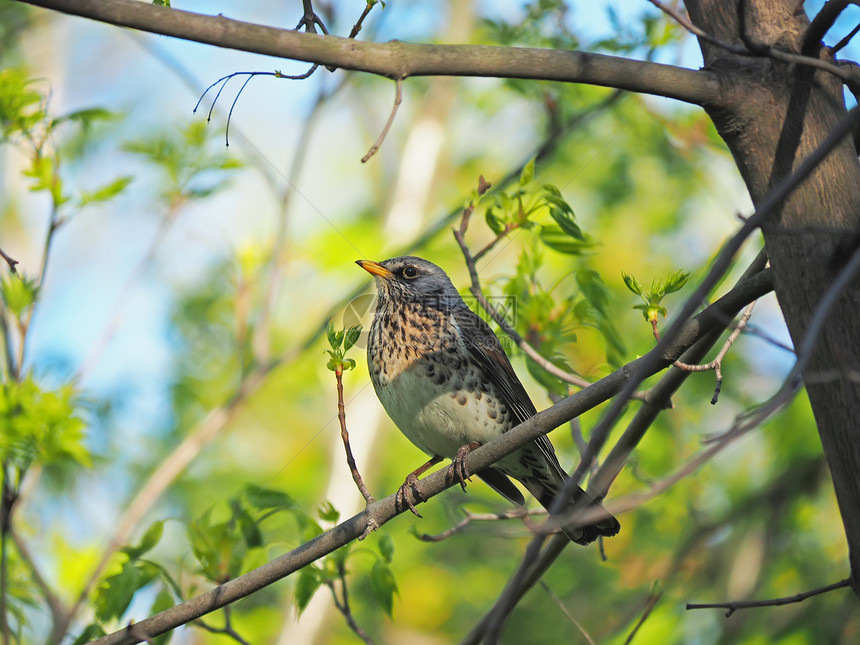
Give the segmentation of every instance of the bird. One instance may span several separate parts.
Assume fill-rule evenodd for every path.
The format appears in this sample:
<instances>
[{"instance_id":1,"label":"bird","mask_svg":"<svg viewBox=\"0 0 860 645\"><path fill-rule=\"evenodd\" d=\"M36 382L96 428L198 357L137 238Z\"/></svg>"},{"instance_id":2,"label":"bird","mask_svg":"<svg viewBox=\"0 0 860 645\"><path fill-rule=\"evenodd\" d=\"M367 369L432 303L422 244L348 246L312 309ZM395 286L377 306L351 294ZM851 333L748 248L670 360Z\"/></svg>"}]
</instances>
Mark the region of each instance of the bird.
<instances>
[{"instance_id":1,"label":"bird","mask_svg":"<svg viewBox=\"0 0 860 645\"><path fill-rule=\"evenodd\" d=\"M447 476L457 479L465 491L470 474L464 463L467 453L508 431L536 414L536 409L515 372L501 344L489 325L469 308L443 269L431 262L415 256L401 256L378 262L361 259L355 262L374 277L379 297L369 333L367 347L368 371L377 396L392 421L411 442L431 458L408 475L396 495L396 503L421 518L409 496L420 475L444 458L453 459ZM476 475L513 504L524 505L524 496L509 478L519 481L548 511L568 478L548 438L544 434ZM587 506L599 508L602 516L585 526L560 526L561 531L573 542L586 545L601 537L612 537L620 530L620 522L577 486L570 505L585 496Z\"/></svg>"}]
</instances>

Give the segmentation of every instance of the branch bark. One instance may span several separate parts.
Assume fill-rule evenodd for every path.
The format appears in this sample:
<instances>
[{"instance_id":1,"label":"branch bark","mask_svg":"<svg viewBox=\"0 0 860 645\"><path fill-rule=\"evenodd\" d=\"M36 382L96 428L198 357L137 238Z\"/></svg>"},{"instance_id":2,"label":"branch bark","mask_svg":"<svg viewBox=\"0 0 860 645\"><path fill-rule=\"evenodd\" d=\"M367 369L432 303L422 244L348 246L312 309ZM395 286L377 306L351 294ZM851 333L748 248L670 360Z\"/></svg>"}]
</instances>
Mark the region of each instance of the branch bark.
<instances>
[{"instance_id":1,"label":"branch bark","mask_svg":"<svg viewBox=\"0 0 860 645\"><path fill-rule=\"evenodd\" d=\"M714 74L674 66L591 53L530 48L463 45L425 45L400 42L374 43L281 29L229 19L222 16L209 16L131 0L18 0L29 4L111 24L227 48L376 74L397 80L413 76L437 75L514 78L585 83L662 96L698 105L717 104L720 100L720 87Z\"/></svg>"}]
</instances>

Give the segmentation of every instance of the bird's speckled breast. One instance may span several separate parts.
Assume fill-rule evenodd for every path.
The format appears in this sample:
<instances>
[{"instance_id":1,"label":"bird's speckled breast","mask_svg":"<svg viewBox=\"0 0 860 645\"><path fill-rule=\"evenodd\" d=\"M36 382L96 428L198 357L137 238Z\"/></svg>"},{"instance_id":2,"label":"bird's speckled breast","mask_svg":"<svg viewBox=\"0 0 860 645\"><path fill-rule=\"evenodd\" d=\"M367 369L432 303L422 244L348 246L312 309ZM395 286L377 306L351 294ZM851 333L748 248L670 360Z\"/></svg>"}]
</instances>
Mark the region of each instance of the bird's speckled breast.
<instances>
[{"instance_id":1,"label":"bird's speckled breast","mask_svg":"<svg viewBox=\"0 0 860 645\"><path fill-rule=\"evenodd\" d=\"M408 439L430 456L453 457L460 447L473 441L484 443L510 428L510 414L494 393L491 384L483 381L479 370L467 359L468 351L450 313L413 302L396 305L390 302L378 309L371 327L368 348L368 359L371 378L378 397L389 416Z\"/></svg>"}]
</instances>

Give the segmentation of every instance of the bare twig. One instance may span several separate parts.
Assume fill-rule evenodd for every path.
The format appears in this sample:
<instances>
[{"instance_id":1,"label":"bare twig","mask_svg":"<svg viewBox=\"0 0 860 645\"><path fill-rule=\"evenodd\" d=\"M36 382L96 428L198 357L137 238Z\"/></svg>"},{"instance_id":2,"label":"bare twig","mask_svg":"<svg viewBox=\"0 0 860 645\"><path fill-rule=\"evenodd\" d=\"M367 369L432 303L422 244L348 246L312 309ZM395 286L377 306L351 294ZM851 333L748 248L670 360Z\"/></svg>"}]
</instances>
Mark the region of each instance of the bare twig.
<instances>
[{"instance_id":1,"label":"bare twig","mask_svg":"<svg viewBox=\"0 0 860 645\"><path fill-rule=\"evenodd\" d=\"M545 591L556 604L565 616L579 631L584 637L590 645L595 645L594 641L588 633L582 626L570 613L562 601L544 581L540 581L540 584Z\"/></svg>"},{"instance_id":2,"label":"bare twig","mask_svg":"<svg viewBox=\"0 0 860 645\"><path fill-rule=\"evenodd\" d=\"M13 527L10 527L10 535L19 553L22 560L28 567L33 580L39 589L47 604L51 614L52 620L52 625L57 625L62 621L66 611L61 600L53 591L44 577L41 573L26 544L19 534L15 531Z\"/></svg>"},{"instance_id":3,"label":"bare twig","mask_svg":"<svg viewBox=\"0 0 860 645\"><path fill-rule=\"evenodd\" d=\"M833 55L848 45L853 38L860 30L860 24L858 24L844 37L835 45L830 49L831 55Z\"/></svg>"},{"instance_id":4,"label":"bare twig","mask_svg":"<svg viewBox=\"0 0 860 645\"><path fill-rule=\"evenodd\" d=\"M303 27L307 33L317 33L315 26L319 26L322 32L327 35L328 31L324 24L315 12L313 8L312 0L302 0L303 10L303 15L295 28L296 32Z\"/></svg>"},{"instance_id":5,"label":"bare twig","mask_svg":"<svg viewBox=\"0 0 860 645\"><path fill-rule=\"evenodd\" d=\"M713 370L715 372L716 382L711 404L717 404L722 384L722 362L726 354L745 327L751 316L756 302L753 302L748 305L735 328L729 336L721 349L717 355L713 360L706 364L692 365L678 361L674 362L674 366L689 372L700 372Z\"/></svg>"},{"instance_id":6,"label":"bare twig","mask_svg":"<svg viewBox=\"0 0 860 645\"><path fill-rule=\"evenodd\" d=\"M662 590L658 592L652 591L646 602L641 616L632 630L625 640L625 645L630 645L638 631L650 615L656 605L659 601L663 594Z\"/></svg>"},{"instance_id":7,"label":"bare twig","mask_svg":"<svg viewBox=\"0 0 860 645\"><path fill-rule=\"evenodd\" d=\"M717 603L687 603L686 610L710 608L720 608L727 609L726 617L730 617L736 610L749 608L771 606L778 606L800 602L808 598L835 590L852 586L849 578L844 580L794 595L765 600L755 601L733 601Z\"/></svg>"},{"instance_id":8,"label":"bare twig","mask_svg":"<svg viewBox=\"0 0 860 645\"><path fill-rule=\"evenodd\" d=\"M18 275L17 271L16 266L19 262L11 257L0 248L0 256L3 260L7 262L7 263L12 274Z\"/></svg>"},{"instance_id":9,"label":"bare twig","mask_svg":"<svg viewBox=\"0 0 860 645\"><path fill-rule=\"evenodd\" d=\"M338 366L335 370L335 375L337 384L338 410L338 418L341 430L341 435L345 449L347 462L353 479L359 491L362 495L368 505L373 504L376 500L369 492L359 472L351 450L346 422L342 380L342 366Z\"/></svg>"},{"instance_id":10,"label":"bare twig","mask_svg":"<svg viewBox=\"0 0 860 645\"><path fill-rule=\"evenodd\" d=\"M806 32L801 50L803 54L808 56L817 54L821 46L821 42L826 34L833 25L841 13L851 4L860 6L859 0L830 0L825 2L818 14L812 20Z\"/></svg>"},{"instance_id":11,"label":"bare twig","mask_svg":"<svg viewBox=\"0 0 860 645\"><path fill-rule=\"evenodd\" d=\"M546 509L527 509L523 507L519 507L505 512L477 514L466 510L464 519L450 528L440 533L432 535L427 533L417 535L418 539L427 542L440 542L462 532L471 523L477 521L494 521L516 519L521 519L528 525L527 518L532 516L547 515Z\"/></svg>"},{"instance_id":12,"label":"bare twig","mask_svg":"<svg viewBox=\"0 0 860 645\"><path fill-rule=\"evenodd\" d=\"M365 7L363 11L356 22L353 26L348 36L349 39L354 39L362 29L362 24L373 7L376 3L372 3L368 2Z\"/></svg>"},{"instance_id":13,"label":"bare twig","mask_svg":"<svg viewBox=\"0 0 860 645\"><path fill-rule=\"evenodd\" d=\"M232 626L230 613L231 609L229 605L224 607L224 618L225 622L222 628L215 627L200 619L195 620L192 624L197 626L211 633L224 635L231 638L242 645L252 645L242 637Z\"/></svg>"},{"instance_id":14,"label":"bare twig","mask_svg":"<svg viewBox=\"0 0 860 645\"><path fill-rule=\"evenodd\" d=\"M338 576L340 580L341 592L341 597L339 600L334 583L331 579L326 583L332 594L335 606L344 617L351 630L368 645L374 645L373 641L369 636L357 623L351 611L348 594L345 566L342 560L337 565Z\"/></svg>"},{"instance_id":15,"label":"bare twig","mask_svg":"<svg viewBox=\"0 0 860 645\"><path fill-rule=\"evenodd\" d=\"M396 78L396 91L394 104L387 121L382 131L376 141L361 160L362 163L365 163L376 153L383 142L393 123L402 100L402 91L403 77Z\"/></svg>"}]
</instances>

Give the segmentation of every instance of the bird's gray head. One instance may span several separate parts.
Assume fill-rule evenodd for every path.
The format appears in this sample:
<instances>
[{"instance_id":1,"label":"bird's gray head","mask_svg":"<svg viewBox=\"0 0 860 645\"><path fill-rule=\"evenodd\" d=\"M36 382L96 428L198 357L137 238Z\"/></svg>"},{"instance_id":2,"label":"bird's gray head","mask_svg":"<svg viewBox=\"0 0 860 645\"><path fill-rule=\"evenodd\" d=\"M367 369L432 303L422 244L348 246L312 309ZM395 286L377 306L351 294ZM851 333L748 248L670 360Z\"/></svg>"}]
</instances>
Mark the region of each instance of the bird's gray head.
<instances>
[{"instance_id":1,"label":"bird's gray head","mask_svg":"<svg viewBox=\"0 0 860 645\"><path fill-rule=\"evenodd\" d=\"M461 300L458 292L445 272L438 266L426 260L413 256L402 256L378 262L363 260L356 261L356 263L375 277L381 305L387 301L413 302L435 300L441 305L446 304L451 307Z\"/></svg>"}]
</instances>

